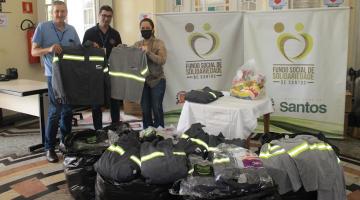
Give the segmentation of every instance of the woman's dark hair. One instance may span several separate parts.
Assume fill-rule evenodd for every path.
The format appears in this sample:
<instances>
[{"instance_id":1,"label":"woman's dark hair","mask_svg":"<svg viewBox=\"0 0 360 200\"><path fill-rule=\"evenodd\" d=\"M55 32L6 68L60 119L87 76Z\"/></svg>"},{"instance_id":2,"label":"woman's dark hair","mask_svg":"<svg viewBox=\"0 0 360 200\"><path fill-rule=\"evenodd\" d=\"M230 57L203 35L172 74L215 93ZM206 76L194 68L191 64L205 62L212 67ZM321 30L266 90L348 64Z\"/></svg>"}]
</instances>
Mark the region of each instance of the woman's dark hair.
<instances>
[{"instance_id":1,"label":"woman's dark hair","mask_svg":"<svg viewBox=\"0 0 360 200\"><path fill-rule=\"evenodd\" d=\"M152 36L154 36L154 31L155 33L154 29L154 25L153 21L149 18L145 18L141 20L139 24L140 27L142 23L145 22L149 22L152 28Z\"/></svg>"},{"instance_id":2,"label":"woman's dark hair","mask_svg":"<svg viewBox=\"0 0 360 200\"><path fill-rule=\"evenodd\" d=\"M149 18L145 18L140 21L139 25L140 27L142 23L145 22L149 22L152 28L153 29L154 29L154 25L153 21Z\"/></svg>"},{"instance_id":3,"label":"woman's dark hair","mask_svg":"<svg viewBox=\"0 0 360 200\"><path fill-rule=\"evenodd\" d=\"M99 14L103 11L101 10L109 11L107 12L112 12L113 14L113 9L111 7L107 5L102 5L104 6L101 6L99 10Z\"/></svg>"}]
</instances>

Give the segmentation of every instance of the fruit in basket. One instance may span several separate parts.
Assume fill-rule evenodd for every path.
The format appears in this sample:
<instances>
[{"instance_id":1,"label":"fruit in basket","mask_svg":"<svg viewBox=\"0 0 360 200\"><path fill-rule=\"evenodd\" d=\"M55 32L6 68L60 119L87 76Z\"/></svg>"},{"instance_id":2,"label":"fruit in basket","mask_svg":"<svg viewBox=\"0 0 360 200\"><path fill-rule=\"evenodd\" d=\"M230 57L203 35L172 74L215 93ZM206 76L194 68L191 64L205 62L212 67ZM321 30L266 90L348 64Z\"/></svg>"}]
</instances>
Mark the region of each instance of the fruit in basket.
<instances>
[{"instance_id":1,"label":"fruit in basket","mask_svg":"<svg viewBox=\"0 0 360 200\"><path fill-rule=\"evenodd\" d=\"M261 89L259 85L258 85L256 81L244 81L233 86L230 91L231 96L240 97L238 98L247 99L254 99L260 95Z\"/></svg>"}]
</instances>

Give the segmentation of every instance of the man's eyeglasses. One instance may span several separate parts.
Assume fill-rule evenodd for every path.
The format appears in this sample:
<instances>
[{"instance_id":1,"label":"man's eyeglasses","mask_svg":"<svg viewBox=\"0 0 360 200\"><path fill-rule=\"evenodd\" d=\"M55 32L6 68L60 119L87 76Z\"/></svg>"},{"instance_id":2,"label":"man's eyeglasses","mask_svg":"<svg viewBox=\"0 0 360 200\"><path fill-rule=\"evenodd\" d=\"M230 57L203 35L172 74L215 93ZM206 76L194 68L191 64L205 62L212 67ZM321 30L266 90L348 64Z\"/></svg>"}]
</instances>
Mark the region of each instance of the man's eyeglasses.
<instances>
[{"instance_id":1,"label":"man's eyeglasses","mask_svg":"<svg viewBox=\"0 0 360 200\"><path fill-rule=\"evenodd\" d=\"M112 15L101 14L101 17L104 18L112 18Z\"/></svg>"}]
</instances>

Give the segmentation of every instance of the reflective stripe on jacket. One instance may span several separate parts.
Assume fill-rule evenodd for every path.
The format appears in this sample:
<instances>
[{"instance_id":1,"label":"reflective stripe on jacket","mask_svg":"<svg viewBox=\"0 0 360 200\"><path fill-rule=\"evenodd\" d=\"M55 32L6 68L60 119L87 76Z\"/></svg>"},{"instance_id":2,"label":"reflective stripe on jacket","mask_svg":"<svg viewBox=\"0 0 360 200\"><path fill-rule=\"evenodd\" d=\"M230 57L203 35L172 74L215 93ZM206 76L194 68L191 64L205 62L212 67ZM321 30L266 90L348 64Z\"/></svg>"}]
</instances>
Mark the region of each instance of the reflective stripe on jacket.
<instances>
[{"instance_id":1,"label":"reflective stripe on jacket","mask_svg":"<svg viewBox=\"0 0 360 200\"><path fill-rule=\"evenodd\" d=\"M105 76L103 71L105 67L105 53L102 49L94 48L84 48L80 46L76 47L63 47L61 54L53 57L52 81L52 85L55 97L58 101L64 104L81 105L100 105L104 104L104 92Z\"/></svg>"},{"instance_id":2,"label":"reflective stripe on jacket","mask_svg":"<svg viewBox=\"0 0 360 200\"><path fill-rule=\"evenodd\" d=\"M147 65L147 60L145 52L138 48L121 46L119 47L113 48L109 58L109 72L111 83L111 97L115 99L127 100L134 102L138 102L141 100L142 92L146 76L148 76L149 72Z\"/></svg>"}]
</instances>

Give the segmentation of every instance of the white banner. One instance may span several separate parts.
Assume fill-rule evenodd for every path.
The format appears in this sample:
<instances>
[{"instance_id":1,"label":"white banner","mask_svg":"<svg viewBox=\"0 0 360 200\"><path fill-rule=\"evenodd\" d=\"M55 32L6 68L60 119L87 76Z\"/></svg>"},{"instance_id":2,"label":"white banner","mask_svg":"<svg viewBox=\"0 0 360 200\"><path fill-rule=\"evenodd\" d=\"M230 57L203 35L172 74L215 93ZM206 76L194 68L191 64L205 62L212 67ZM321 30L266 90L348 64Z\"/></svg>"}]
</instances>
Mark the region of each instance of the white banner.
<instances>
[{"instance_id":1,"label":"white banner","mask_svg":"<svg viewBox=\"0 0 360 200\"><path fill-rule=\"evenodd\" d=\"M199 89L208 86L216 90L229 90L233 78L237 69L243 62L243 13L183 13L179 14L160 14L156 16L158 37L163 40L166 46L168 55L166 64L164 65L164 69L167 82L164 103L164 111L170 111L180 109L184 99L184 92L193 89Z\"/></svg>"},{"instance_id":2,"label":"white banner","mask_svg":"<svg viewBox=\"0 0 360 200\"><path fill-rule=\"evenodd\" d=\"M333 134L343 134L343 130L345 99L345 87L347 63L349 9L327 9L269 12L259 12L247 13L244 20L245 40L245 60L255 58L257 65L266 74L266 90L268 95L274 99L275 111L271 116L271 124L288 130L301 131L323 132Z\"/></svg>"}]
</instances>

